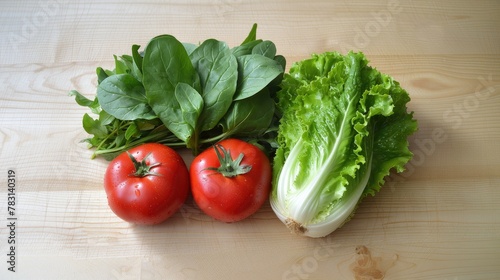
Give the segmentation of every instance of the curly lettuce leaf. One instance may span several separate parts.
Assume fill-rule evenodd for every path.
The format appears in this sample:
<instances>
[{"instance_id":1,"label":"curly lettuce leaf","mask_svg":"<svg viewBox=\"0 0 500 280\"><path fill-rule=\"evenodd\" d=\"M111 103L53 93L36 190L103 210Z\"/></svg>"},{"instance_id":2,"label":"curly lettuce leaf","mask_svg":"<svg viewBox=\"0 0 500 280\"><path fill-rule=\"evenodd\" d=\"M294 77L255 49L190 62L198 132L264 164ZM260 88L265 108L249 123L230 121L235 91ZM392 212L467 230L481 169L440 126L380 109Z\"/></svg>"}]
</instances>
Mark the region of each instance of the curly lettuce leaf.
<instances>
[{"instance_id":1,"label":"curly lettuce leaf","mask_svg":"<svg viewBox=\"0 0 500 280\"><path fill-rule=\"evenodd\" d=\"M380 190L386 176L393 168L399 172L404 171L404 165L411 159L412 154L408 147L407 137L417 129L417 124L411 113L407 112L406 104L410 99L408 94L399 84L390 77L369 66L364 54L351 52L344 56L336 52L327 52L294 64L284 77L281 90L278 94L278 108L282 114L278 135L279 147L274 158L273 187L271 198L271 204L278 217L294 231L313 237L326 236L347 221L362 198L368 195L373 195Z\"/></svg>"}]
</instances>

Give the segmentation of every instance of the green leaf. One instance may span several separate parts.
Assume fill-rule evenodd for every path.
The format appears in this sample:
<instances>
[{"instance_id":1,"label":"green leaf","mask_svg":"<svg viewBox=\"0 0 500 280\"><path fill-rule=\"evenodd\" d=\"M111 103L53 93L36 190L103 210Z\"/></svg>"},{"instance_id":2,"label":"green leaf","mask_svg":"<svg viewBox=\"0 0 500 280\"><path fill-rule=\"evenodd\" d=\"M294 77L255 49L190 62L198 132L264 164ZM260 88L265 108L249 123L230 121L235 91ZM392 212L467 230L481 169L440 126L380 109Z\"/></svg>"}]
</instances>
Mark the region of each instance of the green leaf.
<instances>
[{"instance_id":1,"label":"green leaf","mask_svg":"<svg viewBox=\"0 0 500 280\"><path fill-rule=\"evenodd\" d=\"M274 58L275 61L280 65L281 65L282 69L285 69L286 67L286 58L284 56L280 55L276 55Z\"/></svg>"},{"instance_id":2,"label":"green leaf","mask_svg":"<svg viewBox=\"0 0 500 280\"><path fill-rule=\"evenodd\" d=\"M143 82L149 103L155 112L168 129L180 139L187 139L190 132L186 131L187 125L185 125L183 112L175 93L177 85L181 83L189 85L194 89L199 92L201 88L199 76L192 64L184 45L171 35L162 35L151 40L147 46L144 53L143 68Z\"/></svg>"},{"instance_id":3,"label":"green leaf","mask_svg":"<svg viewBox=\"0 0 500 280\"><path fill-rule=\"evenodd\" d=\"M126 140L130 140L133 137L139 135L139 130L137 126L133 121L127 128L124 135Z\"/></svg>"},{"instance_id":4,"label":"green leaf","mask_svg":"<svg viewBox=\"0 0 500 280\"><path fill-rule=\"evenodd\" d=\"M253 24L251 31L249 33L245 39L240 45L235 47L231 50L236 57L252 54L252 52L253 48L263 42L261 39L257 39L256 35L257 31L257 24Z\"/></svg>"},{"instance_id":5,"label":"green leaf","mask_svg":"<svg viewBox=\"0 0 500 280\"><path fill-rule=\"evenodd\" d=\"M382 73L381 78L384 87L373 87L366 102L370 109L369 114L376 122L374 129L378 132L374 135L372 174L364 192L367 195L373 195L379 191L384 182L384 178L389 175L391 168L400 173L405 170L404 165L414 156L408 147L408 136L414 133L418 128L417 122L413 117L413 113L407 113L406 105L410 100L408 93L403 89L397 81ZM387 105L390 102L392 106Z\"/></svg>"},{"instance_id":6,"label":"green leaf","mask_svg":"<svg viewBox=\"0 0 500 280\"><path fill-rule=\"evenodd\" d=\"M236 59L226 44L214 39L209 39L202 43L190 56L192 62L200 76L200 80L202 89L202 95L204 103L204 108L201 114L201 131L207 131L215 127L227 111L231 104L236 90L238 75L238 68Z\"/></svg>"},{"instance_id":7,"label":"green leaf","mask_svg":"<svg viewBox=\"0 0 500 280\"><path fill-rule=\"evenodd\" d=\"M90 145L88 146L90 147L95 147L99 146L99 144L102 140L102 139L96 136L93 137L84 139L84 140L81 141Z\"/></svg>"},{"instance_id":8,"label":"green leaf","mask_svg":"<svg viewBox=\"0 0 500 280\"><path fill-rule=\"evenodd\" d=\"M197 125L200 114L203 108L203 100L201 96L194 88L187 84L183 83L179 83L176 88L175 92L175 96L180 106L182 114L182 121L173 125L179 126L175 130L181 132L178 137L185 142L189 142L190 140L196 132ZM195 146L189 145L187 147L196 147L197 143L192 144Z\"/></svg>"},{"instance_id":9,"label":"green leaf","mask_svg":"<svg viewBox=\"0 0 500 280\"><path fill-rule=\"evenodd\" d=\"M119 132L121 133L118 133L111 144L111 146L120 147L124 145L125 145L126 141L125 133L122 131Z\"/></svg>"},{"instance_id":10,"label":"green leaf","mask_svg":"<svg viewBox=\"0 0 500 280\"><path fill-rule=\"evenodd\" d=\"M234 100L239 100L247 98L259 92L281 74L282 74L284 70L278 62L274 60L258 54L253 54L249 55L245 55L237 58L238 64L238 84L236 94Z\"/></svg>"},{"instance_id":11,"label":"green leaf","mask_svg":"<svg viewBox=\"0 0 500 280\"><path fill-rule=\"evenodd\" d=\"M273 99L269 95L268 89L265 89L251 97L241 100L235 101L227 113L221 121L221 124L223 128L223 134L227 137L231 135L246 136L251 136L255 137L264 133L269 127L273 118L275 108Z\"/></svg>"},{"instance_id":12,"label":"green leaf","mask_svg":"<svg viewBox=\"0 0 500 280\"><path fill-rule=\"evenodd\" d=\"M100 113L99 111L99 120L101 124L105 126L111 124L116 118L111 115L105 111L103 110L102 109Z\"/></svg>"},{"instance_id":13,"label":"green leaf","mask_svg":"<svg viewBox=\"0 0 500 280\"><path fill-rule=\"evenodd\" d=\"M140 82L135 79L131 74L119 74L108 77L97 87L97 96L102 109L111 115L121 120L150 119L156 118L156 116L149 105L148 105L144 88Z\"/></svg>"},{"instance_id":14,"label":"green leaf","mask_svg":"<svg viewBox=\"0 0 500 280\"><path fill-rule=\"evenodd\" d=\"M252 54L252 49L263 41L259 39L260 40L251 41L235 47L231 50L234 56L238 57L240 56Z\"/></svg>"},{"instance_id":15,"label":"green leaf","mask_svg":"<svg viewBox=\"0 0 500 280\"><path fill-rule=\"evenodd\" d=\"M160 124L158 119L154 119L152 120L136 120L135 122L137 126L140 131L147 131L155 129L156 127L162 125Z\"/></svg>"},{"instance_id":16,"label":"green leaf","mask_svg":"<svg viewBox=\"0 0 500 280\"><path fill-rule=\"evenodd\" d=\"M252 50L252 54L258 54L262 55L271 59L274 59L276 55L277 50L275 45L272 41L268 41L266 40L256 45Z\"/></svg>"},{"instance_id":17,"label":"green leaf","mask_svg":"<svg viewBox=\"0 0 500 280\"><path fill-rule=\"evenodd\" d=\"M140 46L141 45L133 45L132 48L132 56L134 64L141 70L142 73L142 66L143 58L140 54L138 50L139 50Z\"/></svg>"},{"instance_id":18,"label":"green leaf","mask_svg":"<svg viewBox=\"0 0 500 280\"><path fill-rule=\"evenodd\" d=\"M86 113L83 117L82 122L83 127L86 132L102 138L106 136L107 135L107 131L106 127L101 124L99 120L95 120Z\"/></svg>"},{"instance_id":19,"label":"green leaf","mask_svg":"<svg viewBox=\"0 0 500 280\"><path fill-rule=\"evenodd\" d=\"M98 84L99 84L108 77L109 77L108 73L101 67L97 67L96 69L96 73L98 78Z\"/></svg>"},{"instance_id":20,"label":"green leaf","mask_svg":"<svg viewBox=\"0 0 500 280\"><path fill-rule=\"evenodd\" d=\"M93 101L87 98L75 90L73 90L69 92L70 97L71 96L75 96L75 101L81 106L87 107L90 108L92 113L98 114L101 112L101 108L97 98L96 96Z\"/></svg>"},{"instance_id":21,"label":"green leaf","mask_svg":"<svg viewBox=\"0 0 500 280\"><path fill-rule=\"evenodd\" d=\"M138 45L133 45L132 48L132 64L131 73L138 81L142 81L142 66L143 58L139 53L138 49L139 51L140 46Z\"/></svg>"},{"instance_id":22,"label":"green leaf","mask_svg":"<svg viewBox=\"0 0 500 280\"><path fill-rule=\"evenodd\" d=\"M78 105L86 107L90 107L93 105L94 101L87 98L77 91L76 90L72 90L69 92L69 96L74 96L76 101Z\"/></svg>"},{"instance_id":23,"label":"green leaf","mask_svg":"<svg viewBox=\"0 0 500 280\"><path fill-rule=\"evenodd\" d=\"M133 62L132 57L128 55L118 56L114 55L115 65L115 71L114 69L115 74L126 74L131 72Z\"/></svg>"},{"instance_id":24,"label":"green leaf","mask_svg":"<svg viewBox=\"0 0 500 280\"><path fill-rule=\"evenodd\" d=\"M258 25L255 23L254 23L249 33L245 39L241 44L242 45L256 40L257 29Z\"/></svg>"}]
</instances>

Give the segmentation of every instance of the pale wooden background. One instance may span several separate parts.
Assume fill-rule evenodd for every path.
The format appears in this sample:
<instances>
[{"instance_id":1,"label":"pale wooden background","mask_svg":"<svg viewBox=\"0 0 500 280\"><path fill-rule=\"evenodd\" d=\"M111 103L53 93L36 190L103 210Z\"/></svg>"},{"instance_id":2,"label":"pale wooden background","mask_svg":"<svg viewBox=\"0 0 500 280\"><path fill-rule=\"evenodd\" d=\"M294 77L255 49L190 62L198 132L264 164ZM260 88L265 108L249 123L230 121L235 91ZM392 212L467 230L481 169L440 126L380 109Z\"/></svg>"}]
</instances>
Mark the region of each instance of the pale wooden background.
<instances>
[{"instance_id":1,"label":"pale wooden background","mask_svg":"<svg viewBox=\"0 0 500 280\"><path fill-rule=\"evenodd\" d=\"M354 279L362 269L363 260L371 260L372 272L385 275L385 279L436 279L440 280L493 279L500 277L500 121L500 3L496 1L273 1L216 0L212 1L94 1L36 0L30 1L1 1L0 6L0 175L0 224L7 224L7 169L17 171L16 273L7 272L8 228L0 225L0 279ZM132 44L144 44L155 35L169 33L186 42L198 42L212 37L236 45L242 41L255 21L259 24L258 37L273 40L290 64L315 52L352 49L365 52L374 67L395 77L410 92L412 100L409 106L419 121L420 129L410 140L416 155L405 174L393 177L378 195L365 201L351 222L325 239L310 239L291 235L267 205L251 218L236 224L221 224L202 214L190 201L169 221L156 227L135 227L119 220L108 208L101 183L106 161L89 159L91 152L78 142L87 136L81 126L81 117L87 110L76 105L66 93L74 88L91 97L95 92L97 66L112 67L113 55L128 53ZM370 259L365 250L356 255L357 246L364 246L372 254Z\"/></svg>"}]
</instances>

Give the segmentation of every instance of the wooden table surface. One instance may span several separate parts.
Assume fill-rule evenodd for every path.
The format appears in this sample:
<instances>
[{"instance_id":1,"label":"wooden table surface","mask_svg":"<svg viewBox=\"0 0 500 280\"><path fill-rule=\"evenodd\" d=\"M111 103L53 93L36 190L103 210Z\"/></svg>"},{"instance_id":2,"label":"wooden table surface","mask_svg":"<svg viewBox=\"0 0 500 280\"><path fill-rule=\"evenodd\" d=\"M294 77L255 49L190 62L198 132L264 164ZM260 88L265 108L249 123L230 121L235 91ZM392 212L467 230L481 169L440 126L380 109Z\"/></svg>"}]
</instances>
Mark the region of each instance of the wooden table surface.
<instances>
[{"instance_id":1,"label":"wooden table surface","mask_svg":"<svg viewBox=\"0 0 500 280\"><path fill-rule=\"evenodd\" d=\"M440 280L499 279L500 275L500 8L499 1L328 1L244 1L240 0L186 1L88 1L34 0L30 1L1 1L0 7L0 225L0 279L382 279L436 279ZM415 156L405 173L392 177L377 196L365 200L350 223L325 238L315 239L292 235L276 217L268 204L252 217L235 224L217 222L202 214L190 199L176 215L162 225L150 227L133 226L117 218L108 207L102 184L106 161L90 158L91 152L80 141L87 136L81 125L81 118L88 110L77 105L67 93L74 88L89 97L94 97L96 85L95 67L113 68L113 56L128 53L132 44L144 45L158 34L172 34L182 41L195 43L214 37L234 46L243 40L254 22L259 24L258 37L273 40L290 65L295 61L323 51L363 51L374 66L396 78L411 95L410 108L419 122L420 129L410 140ZM15 214L8 214L8 170L15 171ZM360 278L365 271L370 271L371 277Z\"/></svg>"}]
</instances>

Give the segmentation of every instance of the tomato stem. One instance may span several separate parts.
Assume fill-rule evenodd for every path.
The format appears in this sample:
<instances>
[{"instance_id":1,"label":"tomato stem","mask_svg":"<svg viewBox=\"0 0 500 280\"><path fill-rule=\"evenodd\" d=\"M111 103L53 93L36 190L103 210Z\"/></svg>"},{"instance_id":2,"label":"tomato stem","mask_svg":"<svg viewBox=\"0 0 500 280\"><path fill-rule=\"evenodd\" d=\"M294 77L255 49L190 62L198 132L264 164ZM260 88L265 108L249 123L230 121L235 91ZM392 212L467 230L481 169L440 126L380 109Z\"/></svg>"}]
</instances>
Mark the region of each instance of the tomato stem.
<instances>
[{"instance_id":1,"label":"tomato stem","mask_svg":"<svg viewBox=\"0 0 500 280\"><path fill-rule=\"evenodd\" d=\"M224 147L219 144L215 144L214 147L216 154L220 164L219 168L211 167L206 169L217 171L226 177L234 177L238 175L246 174L251 170L252 166L250 165L241 165L242 160L245 154L241 153L234 161L231 156L230 151L225 149Z\"/></svg>"},{"instance_id":2,"label":"tomato stem","mask_svg":"<svg viewBox=\"0 0 500 280\"><path fill-rule=\"evenodd\" d=\"M153 172L150 171L151 168L156 167L160 165L160 163L156 163L151 165L148 165L146 161L147 159L151 154L152 153L148 153L140 162L132 155L127 151L128 152L126 152L133 163L135 168L135 172L131 174L131 176L138 177L144 177L150 175L157 176L161 176L160 174Z\"/></svg>"}]
</instances>

